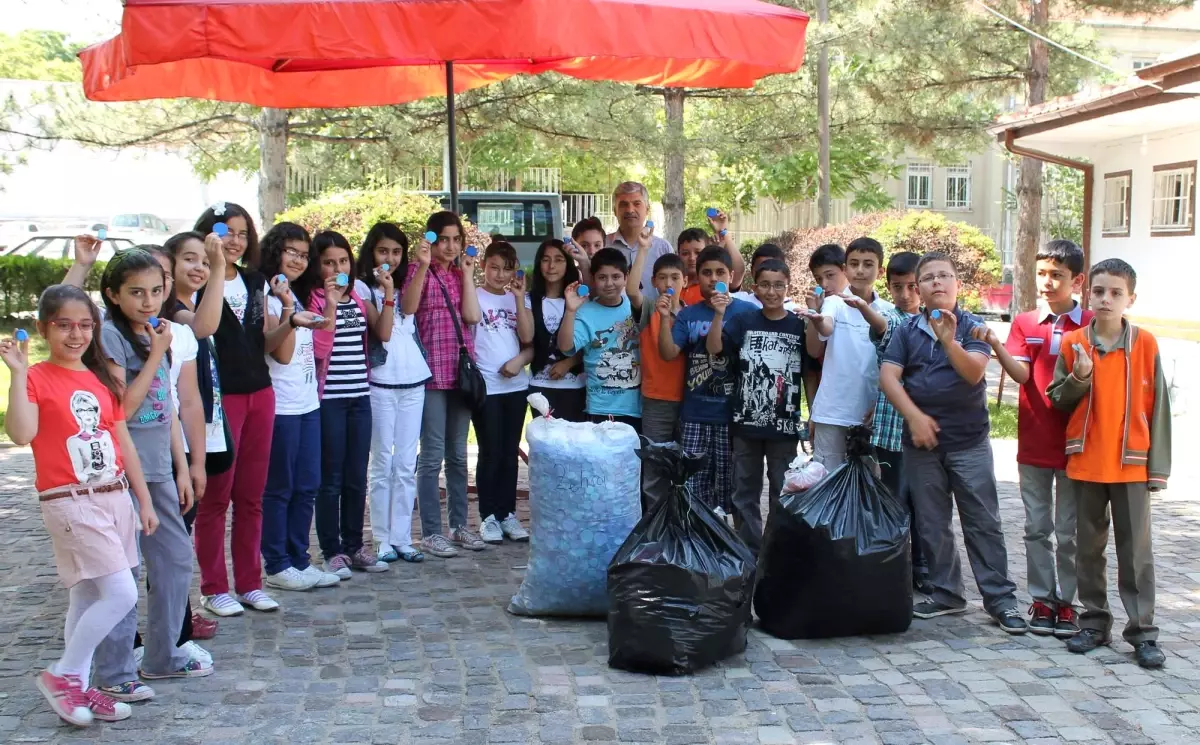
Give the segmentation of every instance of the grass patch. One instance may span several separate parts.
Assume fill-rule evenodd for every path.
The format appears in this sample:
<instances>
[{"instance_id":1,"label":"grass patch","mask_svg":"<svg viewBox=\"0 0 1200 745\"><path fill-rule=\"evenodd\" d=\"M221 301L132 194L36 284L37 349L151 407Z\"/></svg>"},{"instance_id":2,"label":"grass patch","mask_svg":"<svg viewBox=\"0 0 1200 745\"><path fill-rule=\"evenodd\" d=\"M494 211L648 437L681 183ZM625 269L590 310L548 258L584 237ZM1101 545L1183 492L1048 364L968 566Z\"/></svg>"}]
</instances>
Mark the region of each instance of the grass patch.
<instances>
[{"instance_id":1,"label":"grass patch","mask_svg":"<svg viewBox=\"0 0 1200 745\"><path fill-rule=\"evenodd\" d=\"M29 343L30 365L46 360L48 356L48 349L43 338L36 332L34 323L32 319L0 319L0 338L12 338L17 328L24 328L30 335ZM8 441L8 436L4 430L11 380L9 368L0 361L0 441Z\"/></svg>"},{"instance_id":2,"label":"grass patch","mask_svg":"<svg viewBox=\"0 0 1200 745\"><path fill-rule=\"evenodd\" d=\"M991 437L997 439L1017 439L1018 406L1004 403L998 404L991 400L988 405L991 428Z\"/></svg>"}]
</instances>

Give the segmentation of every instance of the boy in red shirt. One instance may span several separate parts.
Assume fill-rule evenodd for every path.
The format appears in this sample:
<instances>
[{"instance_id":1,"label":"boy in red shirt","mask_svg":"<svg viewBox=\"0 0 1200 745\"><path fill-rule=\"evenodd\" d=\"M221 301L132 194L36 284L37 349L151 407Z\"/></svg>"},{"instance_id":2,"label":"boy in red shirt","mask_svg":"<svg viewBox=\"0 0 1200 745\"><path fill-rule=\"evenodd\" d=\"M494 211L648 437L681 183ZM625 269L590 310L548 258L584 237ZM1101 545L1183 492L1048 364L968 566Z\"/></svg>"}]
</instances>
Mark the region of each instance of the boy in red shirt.
<instances>
[{"instance_id":1,"label":"boy in red shirt","mask_svg":"<svg viewBox=\"0 0 1200 745\"><path fill-rule=\"evenodd\" d=\"M1068 639L1079 631L1073 604L1076 594L1076 517L1077 487L1066 473L1065 435L1068 413L1053 408L1045 392L1053 378L1064 334L1088 324L1093 312L1083 309L1073 296L1081 291L1084 278L1084 258L1082 250L1070 240L1052 240L1038 252L1036 270L1040 296L1038 309L1018 315L1013 321L1005 344L1001 345L994 332L982 325L975 330L976 337L987 339L1008 375L1020 385L1017 458L1021 493L1026 514L1025 535L1028 587L1032 599L1030 632Z\"/></svg>"},{"instance_id":2,"label":"boy in red shirt","mask_svg":"<svg viewBox=\"0 0 1200 745\"><path fill-rule=\"evenodd\" d=\"M1084 610L1080 619L1081 631L1067 642L1068 651L1082 654L1109 643L1113 618L1108 604L1105 552L1111 520L1115 539L1120 597L1129 618L1122 636L1134 647L1136 663L1143 668L1160 668L1166 657L1157 644L1158 628L1154 625L1155 577L1151 532L1150 497L1166 486L1171 464L1171 417L1169 396L1155 336L1125 320L1122 313L1135 301L1136 274L1131 266L1118 258L1097 263L1089 274L1091 305L1096 315L1088 327L1065 334L1053 382L1047 392L1054 405L1071 413L1066 430L1067 475L1078 484L1078 591Z\"/></svg>"}]
</instances>

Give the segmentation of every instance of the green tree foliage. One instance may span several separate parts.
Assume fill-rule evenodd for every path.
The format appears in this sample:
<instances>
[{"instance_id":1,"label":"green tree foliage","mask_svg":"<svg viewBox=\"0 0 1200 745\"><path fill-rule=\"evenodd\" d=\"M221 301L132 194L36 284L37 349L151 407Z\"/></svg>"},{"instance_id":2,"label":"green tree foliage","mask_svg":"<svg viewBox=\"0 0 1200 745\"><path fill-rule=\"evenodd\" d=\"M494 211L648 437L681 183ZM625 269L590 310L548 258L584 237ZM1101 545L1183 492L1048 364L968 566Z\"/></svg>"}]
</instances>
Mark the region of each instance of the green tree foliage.
<instances>
[{"instance_id":1,"label":"green tree foliage","mask_svg":"<svg viewBox=\"0 0 1200 745\"><path fill-rule=\"evenodd\" d=\"M0 78L11 79L65 82L81 80L81 71L75 55L80 46L67 43L65 34L56 31L26 30L15 34L0 33Z\"/></svg>"},{"instance_id":2,"label":"green tree foliage","mask_svg":"<svg viewBox=\"0 0 1200 745\"><path fill-rule=\"evenodd\" d=\"M982 290L993 285L1000 279L1001 269L1000 260L993 241L969 223L951 221L939 213L892 210L856 216L844 224L791 231L769 240L783 248L791 272L793 296L805 293L814 285L808 266L809 259L817 247L831 242L845 247L854 239L864 236L873 237L884 246L886 258L899 251L911 251L921 254L938 250L950 255L956 265L963 288L961 299L967 309L978 309ZM881 295L886 295L886 284L882 276L877 286Z\"/></svg>"},{"instance_id":3,"label":"green tree foliage","mask_svg":"<svg viewBox=\"0 0 1200 745\"><path fill-rule=\"evenodd\" d=\"M312 234L325 229L340 231L353 246L360 246L372 226L379 222L392 222L398 225L410 239L410 245L414 246L423 234L426 218L442 208L437 202L425 195L392 187L375 189L331 192L279 214L276 221L290 221L302 226ZM472 225L467 225L466 244L485 247L491 239Z\"/></svg>"}]
</instances>

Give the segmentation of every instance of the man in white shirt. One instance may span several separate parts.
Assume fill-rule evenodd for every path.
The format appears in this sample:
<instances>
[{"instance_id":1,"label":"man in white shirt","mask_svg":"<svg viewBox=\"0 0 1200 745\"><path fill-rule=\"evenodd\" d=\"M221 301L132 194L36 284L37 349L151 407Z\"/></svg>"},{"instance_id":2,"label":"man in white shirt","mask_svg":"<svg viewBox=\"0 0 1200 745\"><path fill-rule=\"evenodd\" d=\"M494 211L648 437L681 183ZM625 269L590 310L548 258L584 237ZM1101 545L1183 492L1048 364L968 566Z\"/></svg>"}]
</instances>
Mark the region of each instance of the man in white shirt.
<instances>
[{"instance_id":1,"label":"man in white shirt","mask_svg":"<svg viewBox=\"0 0 1200 745\"><path fill-rule=\"evenodd\" d=\"M607 236L607 246L615 248L624 255L632 267L637 251L639 235L646 226L650 208L650 199L646 187L639 182L630 181L618 184L613 194L613 209L619 220L618 231ZM653 285L653 267L657 257L674 252L671 244L659 235L654 235L651 240L650 252L646 259L641 277L630 277L628 282L640 281L646 307L651 307L657 299L657 292Z\"/></svg>"}]
</instances>

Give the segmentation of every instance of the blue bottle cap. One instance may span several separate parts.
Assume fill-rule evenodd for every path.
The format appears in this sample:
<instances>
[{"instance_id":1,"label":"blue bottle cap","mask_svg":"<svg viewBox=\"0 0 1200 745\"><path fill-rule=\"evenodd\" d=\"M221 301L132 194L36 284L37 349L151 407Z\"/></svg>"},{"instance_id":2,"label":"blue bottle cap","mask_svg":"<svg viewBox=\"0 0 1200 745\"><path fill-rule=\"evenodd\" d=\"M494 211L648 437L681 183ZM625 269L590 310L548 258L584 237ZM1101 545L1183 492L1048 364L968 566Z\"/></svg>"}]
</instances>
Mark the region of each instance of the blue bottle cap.
<instances>
[{"instance_id":1,"label":"blue bottle cap","mask_svg":"<svg viewBox=\"0 0 1200 745\"><path fill-rule=\"evenodd\" d=\"M582 298L588 296L590 291L588 285L581 285L578 287L577 294Z\"/></svg>"},{"instance_id":2,"label":"blue bottle cap","mask_svg":"<svg viewBox=\"0 0 1200 745\"><path fill-rule=\"evenodd\" d=\"M28 340L29 336L26 330L18 328L15 333L15 340L18 342L24 342Z\"/></svg>"},{"instance_id":3,"label":"blue bottle cap","mask_svg":"<svg viewBox=\"0 0 1200 745\"><path fill-rule=\"evenodd\" d=\"M336 284L339 286L344 286L348 285L349 278L346 273L339 273L336 278Z\"/></svg>"},{"instance_id":4,"label":"blue bottle cap","mask_svg":"<svg viewBox=\"0 0 1200 745\"><path fill-rule=\"evenodd\" d=\"M717 282L715 286L715 291L719 293L726 293L728 290L728 285L724 282Z\"/></svg>"},{"instance_id":5,"label":"blue bottle cap","mask_svg":"<svg viewBox=\"0 0 1200 745\"><path fill-rule=\"evenodd\" d=\"M427 231L424 235L425 240L430 243L435 243L438 239L438 234L432 231Z\"/></svg>"},{"instance_id":6,"label":"blue bottle cap","mask_svg":"<svg viewBox=\"0 0 1200 745\"><path fill-rule=\"evenodd\" d=\"M385 272L391 271L390 270L390 264L386 263L385 263L380 266L380 269Z\"/></svg>"},{"instance_id":7,"label":"blue bottle cap","mask_svg":"<svg viewBox=\"0 0 1200 745\"><path fill-rule=\"evenodd\" d=\"M563 241L564 245L571 245L573 242L571 236L564 236Z\"/></svg>"},{"instance_id":8,"label":"blue bottle cap","mask_svg":"<svg viewBox=\"0 0 1200 745\"><path fill-rule=\"evenodd\" d=\"M931 318L936 319L940 318L941 314L941 311L937 309L933 309L930 314Z\"/></svg>"},{"instance_id":9,"label":"blue bottle cap","mask_svg":"<svg viewBox=\"0 0 1200 745\"><path fill-rule=\"evenodd\" d=\"M280 282L287 282L287 276L281 273L276 276L276 280Z\"/></svg>"},{"instance_id":10,"label":"blue bottle cap","mask_svg":"<svg viewBox=\"0 0 1200 745\"><path fill-rule=\"evenodd\" d=\"M666 295L668 296L672 296L676 293L673 287L668 287L666 290Z\"/></svg>"},{"instance_id":11,"label":"blue bottle cap","mask_svg":"<svg viewBox=\"0 0 1200 745\"><path fill-rule=\"evenodd\" d=\"M652 230L654 227L654 222L652 221L647 221L645 225L646 228Z\"/></svg>"},{"instance_id":12,"label":"blue bottle cap","mask_svg":"<svg viewBox=\"0 0 1200 745\"><path fill-rule=\"evenodd\" d=\"M223 238L228 234L229 230L227 224L223 222L218 222L213 225L212 232L218 236Z\"/></svg>"},{"instance_id":13,"label":"blue bottle cap","mask_svg":"<svg viewBox=\"0 0 1200 745\"><path fill-rule=\"evenodd\" d=\"M107 240L107 232L106 228L102 228L97 231L97 239L101 241Z\"/></svg>"},{"instance_id":14,"label":"blue bottle cap","mask_svg":"<svg viewBox=\"0 0 1200 745\"><path fill-rule=\"evenodd\" d=\"M711 218L715 218L719 216L720 212L717 208L713 207L709 207L706 211L707 217Z\"/></svg>"},{"instance_id":15,"label":"blue bottle cap","mask_svg":"<svg viewBox=\"0 0 1200 745\"><path fill-rule=\"evenodd\" d=\"M723 229L718 232L718 237L723 238L727 235L727 229Z\"/></svg>"},{"instance_id":16,"label":"blue bottle cap","mask_svg":"<svg viewBox=\"0 0 1200 745\"><path fill-rule=\"evenodd\" d=\"M472 245L468 245L465 251L466 255L470 257L475 257L478 253L478 249Z\"/></svg>"},{"instance_id":17,"label":"blue bottle cap","mask_svg":"<svg viewBox=\"0 0 1200 745\"><path fill-rule=\"evenodd\" d=\"M517 279L522 279L524 276L524 271L520 269L516 270L515 275Z\"/></svg>"},{"instance_id":18,"label":"blue bottle cap","mask_svg":"<svg viewBox=\"0 0 1200 745\"><path fill-rule=\"evenodd\" d=\"M818 286L814 288L814 294L819 297L824 294L824 291L822 287Z\"/></svg>"},{"instance_id":19,"label":"blue bottle cap","mask_svg":"<svg viewBox=\"0 0 1200 745\"><path fill-rule=\"evenodd\" d=\"M156 329L160 326L161 322L159 318L154 316L152 316L148 319L148 323L150 327Z\"/></svg>"}]
</instances>

